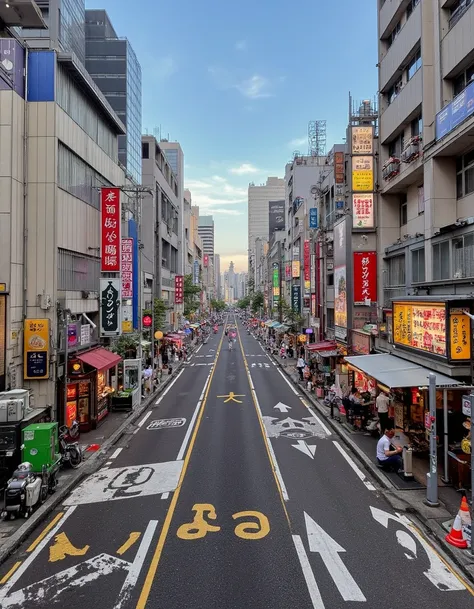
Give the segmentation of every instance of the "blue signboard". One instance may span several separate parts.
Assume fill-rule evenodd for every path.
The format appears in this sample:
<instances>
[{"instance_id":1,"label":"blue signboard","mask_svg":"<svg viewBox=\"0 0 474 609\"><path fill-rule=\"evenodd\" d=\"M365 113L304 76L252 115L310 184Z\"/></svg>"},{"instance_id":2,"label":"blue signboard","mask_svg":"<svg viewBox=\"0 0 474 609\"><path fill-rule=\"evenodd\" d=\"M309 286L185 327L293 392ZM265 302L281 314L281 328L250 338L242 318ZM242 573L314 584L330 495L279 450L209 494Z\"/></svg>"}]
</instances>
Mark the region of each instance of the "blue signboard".
<instances>
[{"instance_id":1,"label":"blue signboard","mask_svg":"<svg viewBox=\"0 0 474 609\"><path fill-rule=\"evenodd\" d=\"M474 81L449 104L438 113L436 117L436 139L439 140L450 132L460 124L467 118L474 113Z\"/></svg>"},{"instance_id":2,"label":"blue signboard","mask_svg":"<svg viewBox=\"0 0 474 609\"><path fill-rule=\"evenodd\" d=\"M318 212L317 208L310 208L309 213L309 228L312 229L317 229L318 227Z\"/></svg>"},{"instance_id":3,"label":"blue signboard","mask_svg":"<svg viewBox=\"0 0 474 609\"><path fill-rule=\"evenodd\" d=\"M296 312L300 312L301 310L301 290L300 286L296 285L298 286L292 286L292 293L291 304L292 310Z\"/></svg>"}]
</instances>

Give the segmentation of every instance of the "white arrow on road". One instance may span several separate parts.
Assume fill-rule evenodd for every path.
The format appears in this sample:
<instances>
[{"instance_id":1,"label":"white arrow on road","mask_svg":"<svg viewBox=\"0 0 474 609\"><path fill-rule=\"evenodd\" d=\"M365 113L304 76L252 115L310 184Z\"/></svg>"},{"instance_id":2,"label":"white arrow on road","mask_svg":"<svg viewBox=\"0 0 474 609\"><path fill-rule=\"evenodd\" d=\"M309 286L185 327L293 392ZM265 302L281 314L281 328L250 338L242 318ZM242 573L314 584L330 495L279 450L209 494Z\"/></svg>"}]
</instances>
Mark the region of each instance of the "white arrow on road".
<instances>
[{"instance_id":1,"label":"white arrow on road","mask_svg":"<svg viewBox=\"0 0 474 609\"><path fill-rule=\"evenodd\" d=\"M338 554L347 551L342 547L332 538L305 512L304 514L309 547L311 552L319 553L326 566L330 575L338 589L344 601L367 602L365 597Z\"/></svg>"},{"instance_id":2,"label":"white arrow on road","mask_svg":"<svg viewBox=\"0 0 474 609\"><path fill-rule=\"evenodd\" d=\"M292 444L292 448L293 447L310 457L312 459L314 459L314 455L316 451L316 445L309 445L303 440L299 440L296 444Z\"/></svg>"},{"instance_id":3,"label":"white arrow on road","mask_svg":"<svg viewBox=\"0 0 474 609\"><path fill-rule=\"evenodd\" d=\"M424 549L428 557L431 566L424 573L434 586L443 591L457 591L464 590L465 586L462 583L441 560L434 550L422 536L407 517L398 514L395 516L378 508L370 506L371 512L374 519L387 529L391 520L405 527L414 536ZM397 533L397 540L400 545L410 552L405 555L410 559L417 558L416 550L410 542L404 532L399 530Z\"/></svg>"},{"instance_id":4,"label":"white arrow on road","mask_svg":"<svg viewBox=\"0 0 474 609\"><path fill-rule=\"evenodd\" d=\"M292 409L288 406L280 402L275 406L274 405L274 409L277 409L281 411L279 412L285 412L285 413Z\"/></svg>"}]
</instances>

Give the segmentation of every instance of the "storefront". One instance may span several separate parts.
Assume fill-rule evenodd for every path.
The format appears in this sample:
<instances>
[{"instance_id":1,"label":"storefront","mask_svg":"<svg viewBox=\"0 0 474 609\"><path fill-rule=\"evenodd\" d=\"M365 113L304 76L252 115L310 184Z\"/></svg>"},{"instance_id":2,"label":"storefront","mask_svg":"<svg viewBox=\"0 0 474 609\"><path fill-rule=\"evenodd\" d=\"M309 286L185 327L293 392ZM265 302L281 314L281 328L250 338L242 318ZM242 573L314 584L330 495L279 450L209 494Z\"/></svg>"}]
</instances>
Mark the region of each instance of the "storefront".
<instances>
[{"instance_id":1,"label":"storefront","mask_svg":"<svg viewBox=\"0 0 474 609\"><path fill-rule=\"evenodd\" d=\"M326 389L333 385L335 378L335 371L338 354L338 350L335 341L324 341L317 343L305 344L305 361L309 364L309 368L311 372L311 381L316 393L317 397L323 397Z\"/></svg>"},{"instance_id":2,"label":"storefront","mask_svg":"<svg viewBox=\"0 0 474 609\"><path fill-rule=\"evenodd\" d=\"M118 378L117 365L122 360L120 356L101 347L76 355L74 359L68 361L67 398L64 421L69 427L73 420L77 420L80 425L81 431L88 431L97 427L103 421L110 411L110 397L117 389Z\"/></svg>"}]
</instances>

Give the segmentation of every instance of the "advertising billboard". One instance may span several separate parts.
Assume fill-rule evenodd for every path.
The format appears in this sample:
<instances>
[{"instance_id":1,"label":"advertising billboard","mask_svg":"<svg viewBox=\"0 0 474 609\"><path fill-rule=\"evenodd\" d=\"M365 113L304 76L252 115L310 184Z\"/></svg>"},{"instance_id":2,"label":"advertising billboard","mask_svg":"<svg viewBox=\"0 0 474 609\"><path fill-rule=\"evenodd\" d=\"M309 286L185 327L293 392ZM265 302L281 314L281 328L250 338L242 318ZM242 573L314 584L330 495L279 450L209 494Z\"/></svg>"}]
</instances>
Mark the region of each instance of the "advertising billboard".
<instances>
[{"instance_id":1,"label":"advertising billboard","mask_svg":"<svg viewBox=\"0 0 474 609\"><path fill-rule=\"evenodd\" d=\"M122 289L122 299L131 299L133 296L133 238L122 238L121 243L121 267Z\"/></svg>"},{"instance_id":2,"label":"advertising billboard","mask_svg":"<svg viewBox=\"0 0 474 609\"><path fill-rule=\"evenodd\" d=\"M474 113L474 82L471 82L468 86L436 115L436 138L437 140L445 136L466 119Z\"/></svg>"},{"instance_id":3,"label":"advertising billboard","mask_svg":"<svg viewBox=\"0 0 474 609\"><path fill-rule=\"evenodd\" d=\"M352 191L365 192L374 190L374 181L373 160L373 156L355 156L352 160Z\"/></svg>"},{"instance_id":4,"label":"advertising billboard","mask_svg":"<svg viewBox=\"0 0 474 609\"><path fill-rule=\"evenodd\" d=\"M364 304L368 301L377 302L377 255L375 251L369 251L367 252L354 252L353 257L353 278L354 304Z\"/></svg>"},{"instance_id":5,"label":"advertising billboard","mask_svg":"<svg viewBox=\"0 0 474 609\"><path fill-rule=\"evenodd\" d=\"M393 302L393 341L397 344L441 356L447 356L446 341L446 312L444 303L429 303Z\"/></svg>"},{"instance_id":6,"label":"advertising billboard","mask_svg":"<svg viewBox=\"0 0 474 609\"><path fill-rule=\"evenodd\" d=\"M25 96L25 49L20 45L18 41L13 38L0 38L0 90L13 90L24 99Z\"/></svg>"},{"instance_id":7,"label":"advertising billboard","mask_svg":"<svg viewBox=\"0 0 474 609\"><path fill-rule=\"evenodd\" d=\"M184 302L184 276L180 275L176 275L175 278L175 304L183 304Z\"/></svg>"},{"instance_id":8,"label":"advertising billboard","mask_svg":"<svg viewBox=\"0 0 474 609\"><path fill-rule=\"evenodd\" d=\"M120 188L101 188L101 272L120 272L121 252L120 228L121 221L120 192Z\"/></svg>"},{"instance_id":9,"label":"advertising billboard","mask_svg":"<svg viewBox=\"0 0 474 609\"><path fill-rule=\"evenodd\" d=\"M121 300L120 296L121 286L121 280L118 278L104 278L100 280L100 335L110 337L121 335Z\"/></svg>"},{"instance_id":10,"label":"advertising billboard","mask_svg":"<svg viewBox=\"0 0 474 609\"><path fill-rule=\"evenodd\" d=\"M466 313L470 310L461 308L451 308L449 311L450 335L450 358L453 360L471 360L471 321Z\"/></svg>"},{"instance_id":11,"label":"advertising billboard","mask_svg":"<svg viewBox=\"0 0 474 609\"><path fill-rule=\"evenodd\" d=\"M353 155L357 155L362 154L362 155L373 154L373 126L358 126L356 127L352 127L352 134L351 151Z\"/></svg>"},{"instance_id":12,"label":"advertising billboard","mask_svg":"<svg viewBox=\"0 0 474 609\"><path fill-rule=\"evenodd\" d=\"M50 344L49 319L26 319L24 322L24 379L28 380L49 379L49 356Z\"/></svg>"},{"instance_id":13,"label":"advertising billboard","mask_svg":"<svg viewBox=\"0 0 474 609\"><path fill-rule=\"evenodd\" d=\"M346 265L341 265L343 266L336 267L334 271L334 283L335 305L335 333L336 337L346 341L347 335L347 292L346 269Z\"/></svg>"},{"instance_id":14,"label":"advertising billboard","mask_svg":"<svg viewBox=\"0 0 474 609\"><path fill-rule=\"evenodd\" d=\"M269 201L269 234L270 238L275 231L285 230L285 200L277 200L275 201Z\"/></svg>"},{"instance_id":15,"label":"advertising billboard","mask_svg":"<svg viewBox=\"0 0 474 609\"><path fill-rule=\"evenodd\" d=\"M374 228L375 224L374 211L374 193L366 193L364 194L353 194L352 196L353 228Z\"/></svg>"},{"instance_id":16,"label":"advertising billboard","mask_svg":"<svg viewBox=\"0 0 474 609\"><path fill-rule=\"evenodd\" d=\"M305 239L304 244L304 278L305 282L310 281L311 262L310 247L310 241Z\"/></svg>"},{"instance_id":17,"label":"advertising billboard","mask_svg":"<svg viewBox=\"0 0 474 609\"><path fill-rule=\"evenodd\" d=\"M293 310L293 311L300 312L301 308L301 293L300 286L292 286L291 302L291 306Z\"/></svg>"},{"instance_id":18,"label":"advertising billboard","mask_svg":"<svg viewBox=\"0 0 474 609\"><path fill-rule=\"evenodd\" d=\"M292 265L292 278L299 278L300 276L300 261L298 260L293 260Z\"/></svg>"}]
</instances>

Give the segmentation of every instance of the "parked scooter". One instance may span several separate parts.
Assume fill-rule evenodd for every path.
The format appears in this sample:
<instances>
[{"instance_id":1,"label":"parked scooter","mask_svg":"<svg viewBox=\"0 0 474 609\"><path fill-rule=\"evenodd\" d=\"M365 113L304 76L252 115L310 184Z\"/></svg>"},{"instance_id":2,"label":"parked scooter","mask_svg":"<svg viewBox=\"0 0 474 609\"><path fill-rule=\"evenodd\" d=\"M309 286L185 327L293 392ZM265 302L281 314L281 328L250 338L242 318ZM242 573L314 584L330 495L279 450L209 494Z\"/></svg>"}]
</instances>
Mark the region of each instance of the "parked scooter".
<instances>
[{"instance_id":1,"label":"parked scooter","mask_svg":"<svg viewBox=\"0 0 474 609\"><path fill-rule=\"evenodd\" d=\"M66 464L75 469L80 465L83 459L83 456L77 442L69 442L65 439L69 436L69 430L65 425L59 429L59 445L61 456L61 466Z\"/></svg>"},{"instance_id":2,"label":"parked scooter","mask_svg":"<svg viewBox=\"0 0 474 609\"><path fill-rule=\"evenodd\" d=\"M12 477L8 482L5 492L4 508L2 512L1 517L5 520L9 515L12 520L18 515L28 518L37 504L43 503L47 499L49 482L46 468L44 468L42 476L34 473L32 464L28 462L22 462L14 472Z\"/></svg>"}]
</instances>

